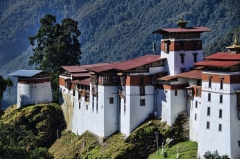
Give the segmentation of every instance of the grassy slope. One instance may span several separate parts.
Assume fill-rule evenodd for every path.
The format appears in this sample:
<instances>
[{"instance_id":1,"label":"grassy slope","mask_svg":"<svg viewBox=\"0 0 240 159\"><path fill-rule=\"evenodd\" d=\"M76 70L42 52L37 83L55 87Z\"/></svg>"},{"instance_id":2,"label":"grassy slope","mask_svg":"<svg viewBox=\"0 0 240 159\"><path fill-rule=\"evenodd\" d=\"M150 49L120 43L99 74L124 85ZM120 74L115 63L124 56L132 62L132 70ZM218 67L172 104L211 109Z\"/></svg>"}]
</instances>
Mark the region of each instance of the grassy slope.
<instances>
[{"instance_id":1,"label":"grassy slope","mask_svg":"<svg viewBox=\"0 0 240 159\"><path fill-rule=\"evenodd\" d=\"M84 133L83 135L79 136L67 131L63 132L62 137L55 142L49 150L50 153L54 154L54 157L59 159L64 158L98 158L113 158L117 159L132 158L130 159L139 158L146 158L150 155L150 158L155 158L160 156L156 156L156 137L154 133L155 131L159 131L161 135L159 135L159 143L162 143L164 139L169 136L170 128L166 124L161 122L161 120L151 120L146 122L136 129L129 137L125 139L123 135L119 133L114 134L105 141L103 143L99 143L97 138L89 132ZM197 152L197 143L188 141L178 144L180 156L184 158L196 158ZM171 148L167 149L169 157L174 156L174 152L176 152L176 145ZM153 153L152 155L149 154Z\"/></svg>"},{"instance_id":2,"label":"grassy slope","mask_svg":"<svg viewBox=\"0 0 240 159\"><path fill-rule=\"evenodd\" d=\"M178 149L179 159L197 159L197 146L198 146L197 142L187 141L185 142L181 142L175 145L170 148L166 148L165 147L164 152L167 152L167 158L170 159L176 159L177 155L177 151ZM162 149L160 147L159 152L159 156L157 151L150 155L149 155L148 159L163 159L164 157L162 153Z\"/></svg>"}]
</instances>

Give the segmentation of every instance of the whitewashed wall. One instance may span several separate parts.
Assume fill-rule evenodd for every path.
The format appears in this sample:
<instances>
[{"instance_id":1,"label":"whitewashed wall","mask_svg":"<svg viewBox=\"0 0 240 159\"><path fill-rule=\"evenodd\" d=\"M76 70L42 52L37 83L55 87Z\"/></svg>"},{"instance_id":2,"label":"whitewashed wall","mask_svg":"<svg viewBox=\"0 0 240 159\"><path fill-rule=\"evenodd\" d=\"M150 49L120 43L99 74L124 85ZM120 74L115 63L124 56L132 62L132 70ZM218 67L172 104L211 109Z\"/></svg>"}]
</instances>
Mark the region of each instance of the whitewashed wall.
<instances>
[{"instance_id":1,"label":"whitewashed wall","mask_svg":"<svg viewBox=\"0 0 240 159\"><path fill-rule=\"evenodd\" d=\"M51 84L50 82L46 82L42 83L38 83L24 84L18 83L17 98L17 106L18 108L25 105L39 103L51 102L52 101L52 97Z\"/></svg>"},{"instance_id":2,"label":"whitewashed wall","mask_svg":"<svg viewBox=\"0 0 240 159\"><path fill-rule=\"evenodd\" d=\"M127 136L129 136L132 131L148 117L149 117L150 114L154 112L154 87L152 86L145 86L145 96L140 96L139 91L139 86L126 86L126 110L125 114L123 108L124 107L124 103L122 98L121 117L121 132ZM140 99L145 99L145 106L140 106Z\"/></svg>"}]
</instances>

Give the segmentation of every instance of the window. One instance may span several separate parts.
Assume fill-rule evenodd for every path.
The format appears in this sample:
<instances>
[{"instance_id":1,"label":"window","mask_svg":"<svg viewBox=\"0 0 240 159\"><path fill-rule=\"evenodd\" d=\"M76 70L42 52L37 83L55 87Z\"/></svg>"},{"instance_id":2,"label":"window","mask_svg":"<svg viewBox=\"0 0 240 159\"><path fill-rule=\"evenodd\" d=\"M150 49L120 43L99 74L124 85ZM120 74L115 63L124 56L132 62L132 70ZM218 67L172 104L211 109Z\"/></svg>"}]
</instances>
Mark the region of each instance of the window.
<instances>
[{"instance_id":1,"label":"window","mask_svg":"<svg viewBox=\"0 0 240 159\"><path fill-rule=\"evenodd\" d=\"M86 110L88 110L88 105L86 105Z\"/></svg>"},{"instance_id":2,"label":"window","mask_svg":"<svg viewBox=\"0 0 240 159\"><path fill-rule=\"evenodd\" d=\"M93 97L92 100L92 112L94 112L94 96L91 97Z\"/></svg>"},{"instance_id":3,"label":"window","mask_svg":"<svg viewBox=\"0 0 240 159\"><path fill-rule=\"evenodd\" d=\"M207 122L206 127L208 129L210 129L210 122Z\"/></svg>"},{"instance_id":4,"label":"window","mask_svg":"<svg viewBox=\"0 0 240 159\"><path fill-rule=\"evenodd\" d=\"M85 102L89 102L89 93L85 92Z\"/></svg>"},{"instance_id":5,"label":"window","mask_svg":"<svg viewBox=\"0 0 240 159\"><path fill-rule=\"evenodd\" d=\"M75 96L75 90L73 90L73 96Z\"/></svg>"},{"instance_id":6,"label":"window","mask_svg":"<svg viewBox=\"0 0 240 159\"><path fill-rule=\"evenodd\" d=\"M210 116L210 107L207 107L207 116Z\"/></svg>"},{"instance_id":7,"label":"window","mask_svg":"<svg viewBox=\"0 0 240 159\"><path fill-rule=\"evenodd\" d=\"M169 44L166 40L166 42L164 42L164 53L169 53Z\"/></svg>"},{"instance_id":8,"label":"window","mask_svg":"<svg viewBox=\"0 0 240 159\"><path fill-rule=\"evenodd\" d=\"M212 77L210 75L209 78L209 83L208 87L211 88L211 81Z\"/></svg>"},{"instance_id":9,"label":"window","mask_svg":"<svg viewBox=\"0 0 240 159\"><path fill-rule=\"evenodd\" d=\"M184 42L181 42L180 44L181 50L184 50Z\"/></svg>"},{"instance_id":10,"label":"window","mask_svg":"<svg viewBox=\"0 0 240 159\"><path fill-rule=\"evenodd\" d=\"M73 108L74 106L74 101L73 103Z\"/></svg>"},{"instance_id":11,"label":"window","mask_svg":"<svg viewBox=\"0 0 240 159\"><path fill-rule=\"evenodd\" d=\"M211 93L208 93L208 102L211 102Z\"/></svg>"},{"instance_id":12,"label":"window","mask_svg":"<svg viewBox=\"0 0 240 159\"><path fill-rule=\"evenodd\" d=\"M96 101L96 113L98 113L98 97L95 98L97 98Z\"/></svg>"},{"instance_id":13,"label":"window","mask_svg":"<svg viewBox=\"0 0 240 159\"><path fill-rule=\"evenodd\" d=\"M140 106L145 106L145 99L140 99Z\"/></svg>"},{"instance_id":14,"label":"window","mask_svg":"<svg viewBox=\"0 0 240 159\"><path fill-rule=\"evenodd\" d=\"M115 98L111 97L109 99L109 104L113 104L114 103L114 99Z\"/></svg>"},{"instance_id":15,"label":"window","mask_svg":"<svg viewBox=\"0 0 240 159\"><path fill-rule=\"evenodd\" d=\"M219 103L221 103L222 105L223 101L223 95L220 95L220 98Z\"/></svg>"},{"instance_id":16,"label":"window","mask_svg":"<svg viewBox=\"0 0 240 159\"><path fill-rule=\"evenodd\" d=\"M222 116L222 109L219 109L219 117L221 120Z\"/></svg>"},{"instance_id":17,"label":"window","mask_svg":"<svg viewBox=\"0 0 240 159\"><path fill-rule=\"evenodd\" d=\"M175 96L177 96L177 90L175 90Z\"/></svg>"},{"instance_id":18,"label":"window","mask_svg":"<svg viewBox=\"0 0 240 159\"><path fill-rule=\"evenodd\" d=\"M197 86L201 86L202 80L198 79L197 78L196 84Z\"/></svg>"},{"instance_id":19,"label":"window","mask_svg":"<svg viewBox=\"0 0 240 159\"><path fill-rule=\"evenodd\" d=\"M220 89L223 89L223 79L220 79Z\"/></svg>"},{"instance_id":20,"label":"window","mask_svg":"<svg viewBox=\"0 0 240 159\"><path fill-rule=\"evenodd\" d=\"M198 101L195 101L195 108L198 108Z\"/></svg>"},{"instance_id":21,"label":"window","mask_svg":"<svg viewBox=\"0 0 240 159\"><path fill-rule=\"evenodd\" d=\"M222 131L222 124L219 124L219 131Z\"/></svg>"},{"instance_id":22,"label":"window","mask_svg":"<svg viewBox=\"0 0 240 159\"><path fill-rule=\"evenodd\" d=\"M140 83L138 84L143 85L144 85L144 77L142 76L139 77L139 81Z\"/></svg>"},{"instance_id":23,"label":"window","mask_svg":"<svg viewBox=\"0 0 240 159\"><path fill-rule=\"evenodd\" d=\"M125 116L126 108L126 98L124 98L124 114Z\"/></svg>"},{"instance_id":24,"label":"window","mask_svg":"<svg viewBox=\"0 0 240 159\"><path fill-rule=\"evenodd\" d=\"M197 114L195 114L195 122L197 119Z\"/></svg>"},{"instance_id":25,"label":"window","mask_svg":"<svg viewBox=\"0 0 240 159\"><path fill-rule=\"evenodd\" d=\"M197 61L197 57L198 53L194 53L193 55L194 59L194 63L198 62Z\"/></svg>"},{"instance_id":26,"label":"window","mask_svg":"<svg viewBox=\"0 0 240 159\"><path fill-rule=\"evenodd\" d=\"M184 63L184 58L185 54L180 54L181 59L181 63Z\"/></svg>"},{"instance_id":27,"label":"window","mask_svg":"<svg viewBox=\"0 0 240 159\"><path fill-rule=\"evenodd\" d=\"M197 50L197 42L195 42L197 41L193 42L193 50Z\"/></svg>"},{"instance_id":28,"label":"window","mask_svg":"<svg viewBox=\"0 0 240 159\"><path fill-rule=\"evenodd\" d=\"M140 86L140 96L144 96L145 94L145 87L144 86Z\"/></svg>"},{"instance_id":29,"label":"window","mask_svg":"<svg viewBox=\"0 0 240 159\"><path fill-rule=\"evenodd\" d=\"M79 102L79 109L81 109L81 102Z\"/></svg>"}]
</instances>

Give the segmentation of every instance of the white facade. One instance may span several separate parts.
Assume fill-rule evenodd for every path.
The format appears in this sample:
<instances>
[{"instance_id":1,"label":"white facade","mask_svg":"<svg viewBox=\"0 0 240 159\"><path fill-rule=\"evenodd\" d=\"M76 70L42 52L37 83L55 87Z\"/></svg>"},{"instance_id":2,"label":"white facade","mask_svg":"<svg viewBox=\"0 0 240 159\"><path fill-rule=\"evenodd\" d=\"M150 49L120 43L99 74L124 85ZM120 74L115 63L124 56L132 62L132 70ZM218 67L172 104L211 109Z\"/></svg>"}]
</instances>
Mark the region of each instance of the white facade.
<instances>
[{"instance_id":1,"label":"white facade","mask_svg":"<svg viewBox=\"0 0 240 159\"><path fill-rule=\"evenodd\" d=\"M34 79L25 79L23 80L27 82L23 82L25 83L18 82L17 101L17 106L18 108L22 106L31 104L42 103L51 102L52 100L52 96L51 85L50 80L46 81L43 79L36 78ZM39 80L39 82L36 82L36 80ZM46 78L49 79L49 77Z\"/></svg>"}]
</instances>

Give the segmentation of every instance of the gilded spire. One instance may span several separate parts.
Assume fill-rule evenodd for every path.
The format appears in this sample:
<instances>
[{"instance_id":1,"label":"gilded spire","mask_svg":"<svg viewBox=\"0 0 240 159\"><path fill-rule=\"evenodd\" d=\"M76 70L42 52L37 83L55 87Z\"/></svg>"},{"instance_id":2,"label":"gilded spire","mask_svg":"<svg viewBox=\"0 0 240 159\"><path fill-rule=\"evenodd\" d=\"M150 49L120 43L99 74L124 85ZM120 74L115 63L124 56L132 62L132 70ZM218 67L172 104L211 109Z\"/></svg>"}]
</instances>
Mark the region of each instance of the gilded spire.
<instances>
[{"instance_id":1,"label":"gilded spire","mask_svg":"<svg viewBox=\"0 0 240 159\"><path fill-rule=\"evenodd\" d=\"M232 45L227 47L225 48L227 48L233 53L240 53L240 45L238 43L238 39L236 34L234 37L234 41Z\"/></svg>"},{"instance_id":2,"label":"gilded spire","mask_svg":"<svg viewBox=\"0 0 240 159\"><path fill-rule=\"evenodd\" d=\"M179 21L177 23L180 29L181 28L185 28L185 27L188 22L189 21L184 21L182 16L181 16Z\"/></svg>"}]
</instances>

